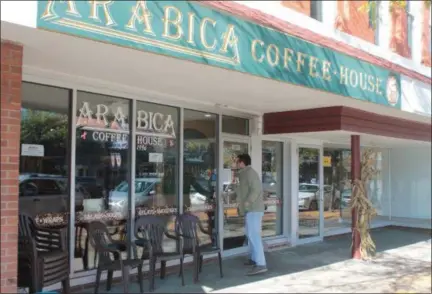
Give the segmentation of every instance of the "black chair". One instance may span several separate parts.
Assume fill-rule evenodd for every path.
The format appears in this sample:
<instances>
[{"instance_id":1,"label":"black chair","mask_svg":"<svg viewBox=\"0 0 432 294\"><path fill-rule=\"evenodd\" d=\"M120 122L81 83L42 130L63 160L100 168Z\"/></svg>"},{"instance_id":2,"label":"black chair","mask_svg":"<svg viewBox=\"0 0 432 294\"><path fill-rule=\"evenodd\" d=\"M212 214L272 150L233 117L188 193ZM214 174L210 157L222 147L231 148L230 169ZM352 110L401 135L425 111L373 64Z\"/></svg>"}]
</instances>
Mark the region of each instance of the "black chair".
<instances>
[{"instance_id":1,"label":"black chair","mask_svg":"<svg viewBox=\"0 0 432 294\"><path fill-rule=\"evenodd\" d=\"M180 271L179 275L181 276L182 284L184 287L183 264L184 258L181 245L181 240L178 236L170 235L166 228L167 222L167 217L161 216L154 216L151 215L147 216L138 217L135 223L135 244L143 248L143 252L141 258L144 260L149 260L150 270L150 282L149 291L153 291L155 287L155 278L156 262L161 261L160 276L161 280L165 278L166 262L172 260L180 259ZM180 246L179 250L172 252L165 252L163 248L163 242L164 236L177 241L180 241Z\"/></svg>"},{"instance_id":2,"label":"black chair","mask_svg":"<svg viewBox=\"0 0 432 294\"><path fill-rule=\"evenodd\" d=\"M69 272L69 254L66 240L67 232L67 228L56 229L52 228L42 228L37 226L33 218L26 214L20 213L19 218L18 249L18 287L28 287L31 293L41 292L44 287L62 282L63 293L70 293Z\"/></svg>"},{"instance_id":3,"label":"black chair","mask_svg":"<svg viewBox=\"0 0 432 294\"><path fill-rule=\"evenodd\" d=\"M109 234L111 237L117 235L119 235L120 239L119 240L115 240L113 239L114 244L116 245L116 249L120 251L122 253L129 251L128 250L127 242L122 241L127 239L126 238L126 222L128 221L121 221L118 225L114 226L113 232L109 230L113 228L112 227L110 223L104 222L106 225L108 229ZM96 268L97 260L97 253L95 252L94 257L93 264ZM87 235L86 245L85 247L87 251L87 257L88 255L88 246L89 240Z\"/></svg>"},{"instance_id":4,"label":"black chair","mask_svg":"<svg viewBox=\"0 0 432 294\"><path fill-rule=\"evenodd\" d=\"M179 215L176 220L176 235L183 237L183 253L193 255L194 275L194 283L199 282L199 274L202 270L203 260L204 255L207 255L217 253L218 257L220 276L222 279L223 275L222 264L221 250L218 245L218 236L215 232L213 237L212 233L204 228L198 217L189 213L184 213L186 214ZM201 244L198 235L198 231L215 238L215 244Z\"/></svg>"},{"instance_id":5,"label":"black chair","mask_svg":"<svg viewBox=\"0 0 432 294\"><path fill-rule=\"evenodd\" d=\"M137 257L137 252L135 244L124 241L114 241L111 236L106 225L102 222L98 221L94 221L89 224L89 232L91 245L93 246L99 259L97 267L95 291L94 293L98 293L101 275L102 271L106 270L108 271L107 280L107 291L110 291L112 284L113 272L117 270L122 271L122 279L124 288L123 293L128 293L130 269L138 268L138 281L140 285L140 292L143 293L143 279L142 270L143 264L142 260ZM134 258L123 260L119 248L120 245L127 248L131 248L134 256Z\"/></svg>"}]
</instances>

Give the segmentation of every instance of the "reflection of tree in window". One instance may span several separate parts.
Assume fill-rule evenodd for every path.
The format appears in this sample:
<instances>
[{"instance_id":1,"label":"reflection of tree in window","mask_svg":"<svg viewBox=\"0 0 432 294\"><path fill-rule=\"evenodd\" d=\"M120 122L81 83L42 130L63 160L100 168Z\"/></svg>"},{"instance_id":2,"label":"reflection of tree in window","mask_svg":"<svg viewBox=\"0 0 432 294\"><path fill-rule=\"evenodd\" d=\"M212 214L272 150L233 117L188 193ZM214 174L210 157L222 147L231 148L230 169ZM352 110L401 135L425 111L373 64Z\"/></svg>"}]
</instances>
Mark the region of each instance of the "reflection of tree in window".
<instances>
[{"instance_id":1,"label":"reflection of tree in window","mask_svg":"<svg viewBox=\"0 0 432 294\"><path fill-rule=\"evenodd\" d=\"M66 157L66 149L68 137L68 119L67 115L43 111L28 109L22 109L21 134L21 144L35 144L44 146L44 157L22 157L20 161L21 169L27 172L31 172L48 173L62 175L66 174L64 160Z\"/></svg>"}]
</instances>

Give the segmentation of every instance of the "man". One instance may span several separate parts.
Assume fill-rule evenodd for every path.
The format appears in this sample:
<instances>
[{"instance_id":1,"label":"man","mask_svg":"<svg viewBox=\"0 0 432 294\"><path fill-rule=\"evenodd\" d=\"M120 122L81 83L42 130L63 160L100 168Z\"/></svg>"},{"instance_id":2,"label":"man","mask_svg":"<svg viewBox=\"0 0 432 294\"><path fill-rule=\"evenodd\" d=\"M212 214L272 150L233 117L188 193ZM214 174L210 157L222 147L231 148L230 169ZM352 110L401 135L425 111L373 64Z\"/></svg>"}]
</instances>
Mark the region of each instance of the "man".
<instances>
[{"instance_id":1,"label":"man","mask_svg":"<svg viewBox=\"0 0 432 294\"><path fill-rule=\"evenodd\" d=\"M254 266L246 275L254 275L263 273L267 271L266 263L261 235L262 225L262 220L264 213L264 206L262 186L258 173L250 167L251 161L249 154L242 154L237 157L238 177L239 183L236 190L237 197L239 205L239 216L245 216L245 232L248 239L249 252L250 257L246 265Z\"/></svg>"}]
</instances>

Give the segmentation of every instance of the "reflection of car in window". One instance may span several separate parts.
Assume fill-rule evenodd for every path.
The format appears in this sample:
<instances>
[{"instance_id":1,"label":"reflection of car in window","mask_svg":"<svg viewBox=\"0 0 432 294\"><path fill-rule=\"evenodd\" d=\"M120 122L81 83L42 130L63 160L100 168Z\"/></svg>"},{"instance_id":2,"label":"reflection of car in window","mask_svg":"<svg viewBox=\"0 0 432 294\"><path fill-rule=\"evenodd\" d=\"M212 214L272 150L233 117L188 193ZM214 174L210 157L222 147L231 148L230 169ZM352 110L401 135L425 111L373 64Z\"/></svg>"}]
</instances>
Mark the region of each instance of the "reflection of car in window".
<instances>
[{"instance_id":1,"label":"reflection of car in window","mask_svg":"<svg viewBox=\"0 0 432 294\"><path fill-rule=\"evenodd\" d=\"M237 197L235 191L235 184L233 184L230 182L225 182L223 185L223 191L222 189L224 203L227 204L235 203Z\"/></svg>"},{"instance_id":2,"label":"reflection of car in window","mask_svg":"<svg viewBox=\"0 0 432 294\"><path fill-rule=\"evenodd\" d=\"M161 178L139 178L135 180L135 207L152 207L156 193L156 185L161 183ZM126 213L128 208L128 204L129 186L127 181L123 181L118 185L110 192L109 199L109 206L112 211L117 211ZM204 204L206 199L204 196L195 191L191 185L190 191L191 203L196 204Z\"/></svg>"},{"instance_id":3,"label":"reflection of car in window","mask_svg":"<svg viewBox=\"0 0 432 294\"><path fill-rule=\"evenodd\" d=\"M341 202L342 207L348 207L350 203L352 190L350 189L346 189L342 191Z\"/></svg>"},{"instance_id":4,"label":"reflection of car in window","mask_svg":"<svg viewBox=\"0 0 432 294\"><path fill-rule=\"evenodd\" d=\"M99 182L97 178L95 177L76 177L76 183L78 183L89 193L89 197L93 199L103 198L105 194L103 186L103 183Z\"/></svg>"},{"instance_id":5,"label":"reflection of car in window","mask_svg":"<svg viewBox=\"0 0 432 294\"><path fill-rule=\"evenodd\" d=\"M69 205L70 201L66 178L61 176L38 174L23 174L19 176L19 201L20 211L22 211L33 216L40 214L48 213L65 212L69 211ZM83 187L78 182L75 186L75 203L78 205L82 205L84 199L89 198L89 192Z\"/></svg>"},{"instance_id":6,"label":"reflection of car in window","mask_svg":"<svg viewBox=\"0 0 432 294\"><path fill-rule=\"evenodd\" d=\"M151 206L152 196L155 195L155 187L156 183L160 183L160 178L139 178L135 180L135 206ZM129 185L127 181L123 181L118 185L111 191L109 193L109 206L112 211L127 212L128 206Z\"/></svg>"},{"instance_id":7,"label":"reflection of car in window","mask_svg":"<svg viewBox=\"0 0 432 294\"><path fill-rule=\"evenodd\" d=\"M319 189L319 185L317 184L301 183L299 186L299 196L298 205L299 209L306 210L311 210L313 211L318 210ZM333 194L333 187L329 185L324 185L324 209L328 209L331 203ZM339 200L335 199L332 201L336 202Z\"/></svg>"},{"instance_id":8,"label":"reflection of car in window","mask_svg":"<svg viewBox=\"0 0 432 294\"><path fill-rule=\"evenodd\" d=\"M277 197L277 190L276 192L277 186L276 181L273 177L272 175L267 174L263 174L262 177L262 184L264 195L267 197Z\"/></svg>"}]
</instances>

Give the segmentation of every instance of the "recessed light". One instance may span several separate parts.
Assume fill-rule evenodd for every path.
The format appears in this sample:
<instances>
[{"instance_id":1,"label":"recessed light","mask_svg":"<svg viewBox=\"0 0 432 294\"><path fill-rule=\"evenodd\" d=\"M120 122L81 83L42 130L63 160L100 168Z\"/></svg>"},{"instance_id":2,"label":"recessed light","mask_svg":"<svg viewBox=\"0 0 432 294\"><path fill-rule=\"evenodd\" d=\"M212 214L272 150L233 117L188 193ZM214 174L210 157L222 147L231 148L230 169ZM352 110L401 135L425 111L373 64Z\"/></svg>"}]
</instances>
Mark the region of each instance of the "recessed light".
<instances>
[{"instance_id":1,"label":"recessed light","mask_svg":"<svg viewBox=\"0 0 432 294\"><path fill-rule=\"evenodd\" d=\"M213 116L210 114L206 114L203 116L208 117L206 118Z\"/></svg>"}]
</instances>

